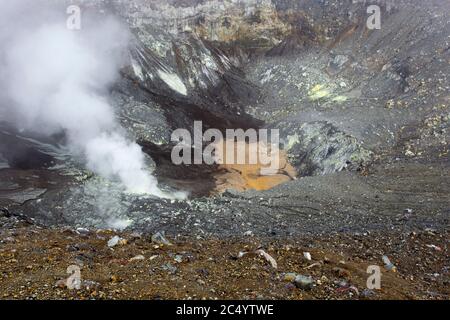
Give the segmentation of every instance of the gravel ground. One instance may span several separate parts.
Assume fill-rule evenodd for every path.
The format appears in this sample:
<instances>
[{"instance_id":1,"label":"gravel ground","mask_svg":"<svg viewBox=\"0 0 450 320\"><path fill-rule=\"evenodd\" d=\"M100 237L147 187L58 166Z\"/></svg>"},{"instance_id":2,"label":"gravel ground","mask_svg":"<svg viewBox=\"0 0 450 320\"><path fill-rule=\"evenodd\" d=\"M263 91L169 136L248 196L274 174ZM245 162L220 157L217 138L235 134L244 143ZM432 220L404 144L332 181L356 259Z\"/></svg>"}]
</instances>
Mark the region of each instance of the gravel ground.
<instances>
[{"instance_id":1,"label":"gravel ground","mask_svg":"<svg viewBox=\"0 0 450 320\"><path fill-rule=\"evenodd\" d=\"M325 237L296 237L290 240L281 240L249 236L241 238L198 240L181 237L175 238L165 237L171 243L165 245L153 237L137 234L117 234L111 231L77 232L70 229L43 229L17 221L10 229L2 231L0 250L0 298L5 299L291 299L449 299L449 253L448 232L441 233L431 230L421 232L380 234L376 233L353 235L347 234ZM81 269L81 289L69 290L66 285L67 268L73 264ZM379 265L382 273L380 290L367 288L368 265ZM261 249L275 260L276 266L255 251ZM111 248L107 242L115 236L120 236L119 244ZM396 268L385 266L382 255L387 256ZM293 279L299 275L307 277L303 282ZM310 253L311 261L305 257L305 252Z\"/></svg>"}]
</instances>

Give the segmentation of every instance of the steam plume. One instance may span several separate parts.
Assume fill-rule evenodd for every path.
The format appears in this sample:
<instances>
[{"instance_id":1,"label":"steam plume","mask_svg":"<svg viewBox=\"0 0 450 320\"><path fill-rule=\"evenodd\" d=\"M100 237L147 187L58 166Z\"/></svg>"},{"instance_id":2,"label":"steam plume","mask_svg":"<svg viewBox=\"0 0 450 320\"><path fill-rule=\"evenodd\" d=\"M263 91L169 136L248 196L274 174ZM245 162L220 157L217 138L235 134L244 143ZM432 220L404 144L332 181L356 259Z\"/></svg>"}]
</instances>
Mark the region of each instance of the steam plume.
<instances>
[{"instance_id":1,"label":"steam plume","mask_svg":"<svg viewBox=\"0 0 450 320\"><path fill-rule=\"evenodd\" d=\"M158 189L156 180L145 168L145 157L140 147L134 142L127 139L123 130L116 121L113 110L105 98L107 88L116 78L128 40L128 30L111 17L99 19L95 22L83 20L83 28L79 31L70 31L66 26L65 7L58 10L44 5L44 1L0 0L0 110L0 114L19 128L49 135L63 131L67 135L68 146L74 154L84 158L87 168L106 178L120 180L129 192L151 194L163 197L163 192Z\"/></svg>"}]
</instances>

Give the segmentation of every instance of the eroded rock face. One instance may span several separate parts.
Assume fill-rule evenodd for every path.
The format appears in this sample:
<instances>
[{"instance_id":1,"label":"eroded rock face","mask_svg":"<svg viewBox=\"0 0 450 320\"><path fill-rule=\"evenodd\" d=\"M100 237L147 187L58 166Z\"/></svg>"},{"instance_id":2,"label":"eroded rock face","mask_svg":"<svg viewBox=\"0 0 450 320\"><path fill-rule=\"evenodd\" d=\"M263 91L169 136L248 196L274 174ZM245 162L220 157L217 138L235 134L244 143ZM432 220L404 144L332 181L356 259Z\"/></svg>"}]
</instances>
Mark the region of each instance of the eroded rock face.
<instances>
[{"instance_id":1,"label":"eroded rock face","mask_svg":"<svg viewBox=\"0 0 450 320\"><path fill-rule=\"evenodd\" d=\"M358 141L353 137L340 131L330 123L324 122L320 122L306 123L298 127L294 124L285 122L278 125L283 128L282 132L282 136L285 140L285 148L288 153L290 161L297 169L300 176L317 175L325 175L341 171L345 169L357 169L370 162L372 155L368 150L364 149Z\"/></svg>"},{"instance_id":2,"label":"eroded rock face","mask_svg":"<svg viewBox=\"0 0 450 320\"><path fill-rule=\"evenodd\" d=\"M172 35L177 35L184 32L191 32L210 41L222 43L242 43L248 48L255 47L270 48L280 43L285 35L289 33L292 27L288 22L282 20L277 9L276 1L266 0L248 0L244 1L226 0L220 0L168 1L120 1L113 1L116 8L120 8L130 25L138 29L144 26L158 26Z\"/></svg>"},{"instance_id":3,"label":"eroded rock face","mask_svg":"<svg viewBox=\"0 0 450 320\"><path fill-rule=\"evenodd\" d=\"M114 97L118 112L123 115L124 109L131 113L129 102L116 98L124 95L129 97L141 106L146 105L150 110L146 113L133 111L134 123L146 123L146 130L160 133L157 139L146 139L141 129L138 137L144 142L159 145L168 145L171 131L180 128L192 130L194 120L203 120L205 127L223 128L250 127L257 122L245 114L242 106L255 100L258 94L258 88L245 79L244 73L239 69L242 57L231 56L194 33L181 33L176 36L155 26L143 26L134 30L135 38L132 43L130 50L129 66L123 69L123 77L114 89L117 93ZM163 126L171 128L163 133L159 130ZM150 113L157 117L151 117ZM167 135L162 138L161 134Z\"/></svg>"},{"instance_id":4,"label":"eroded rock face","mask_svg":"<svg viewBox=\"0 0 450 320\"><path fill-rule=\"evenodd\" d=\"M434 86L433 75L437 74L441 84L445 83L448 66L446 62L448 23L445 8L449 5L442 1L421 2L421 10L415 10L419 1L380 1L383 25L381 30L368 30L366 26L368 4L364 1L300 1L282 0L260 1L123 1L116 0L109 3L134 29L138 42L133 54L131 74L147 89L183 103L190 102L211 118L215 115L229 126L236 124L245 112L269 123L283 119L303 119L299 124L310 121L326 121L367 144L370 149L395 145L398 131L418 116L424 118L428 116L427 105L436 106L445 102L445 85ZM255 46L262 39L268 40L265 45Z\"/></svg>"},{"instance_id":5,"label":"eroded rock face","mask_svg":"<svg viewBox=\"0 0 450 320\"><path fill-rule=\"evenodd\" d=\"M170 135L172 128L168 122L161 107L157 104L151 101L142 102L134 100L134 97L122 94L123 93L114 92L112 98L116 107L119 118L123 127L128 129L129 133L138 141L148 142L158 146L170 144Z\"/></svg>"}]
</instances>

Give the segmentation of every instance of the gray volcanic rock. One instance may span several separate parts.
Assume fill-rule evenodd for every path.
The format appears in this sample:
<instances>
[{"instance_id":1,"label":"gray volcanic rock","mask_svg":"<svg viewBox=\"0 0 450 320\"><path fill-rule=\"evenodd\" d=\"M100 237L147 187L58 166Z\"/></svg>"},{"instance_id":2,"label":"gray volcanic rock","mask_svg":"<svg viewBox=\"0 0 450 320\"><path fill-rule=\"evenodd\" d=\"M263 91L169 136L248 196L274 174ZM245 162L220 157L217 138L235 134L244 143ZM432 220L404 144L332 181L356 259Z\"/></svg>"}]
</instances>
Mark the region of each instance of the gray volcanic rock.
<instances>
[{"instance_id":1,"label":"gray volcanic rock","mask_svg":"<svg viewBox=\"0 0 450 320\"><path fill-rule=\"evenodd\" d=\"M448 205L450 203L448 177L450 170L448 162L423 164L395 162L376 166L368 178L348 172L342 172L329 175L302 178L264 192L249 191L244 193L230 191L222 196L185 201L170 201L162 199L128 196L120 192L120 186L100 184L94 181L84 185L47 192L40 202L33 201L13 210L35 218L37 222L47 225L67 225L92 228L126 228L152 234L163 231L171 235L183 234L193 237L227 236L236 237L250 230L257 236L281 237L346 232L361 233L384 230L412 231L417 229L432 228L440 230L448 228L450 213ZM408 218L403 217L405 208L412 208L415 214ZM425 190L421 184L428 185Z\"/></svg>"},{"instance_id":2,"label":"gray volcanic rock","mask_svg":"<svg viewBox=\"0 0 450 320\"><path fill-rule=\"evenodd\" d=\"M112 95L112 100L121 123L123 127L128 129L132 136L138 141L143 141L152 143L156 145L166 145L170 144L170 136L172 129L166 118L161 106L150 100L145 103L137 101L131 96L124 95L114 91Z\"/></svg>"},{"instance_id":3,"label":"gray volcanic rock","mask_svg":"<svg viewBox=\"0 0 450 320\"><path fill-rule=\"evenodd\" d=\"M288 154L290 162L297 168L298 172L301 176L314 175L325 175L341 171L344 169L353 169L358 168L365 164L369 163L371 157L371 153L363 148L356 139L340 131L330 123L320 122L306 123L298 127L291 123L285 121L275 126L282 128L281 135L285 142L285 149Z\"/></svg>"}]
</instances>

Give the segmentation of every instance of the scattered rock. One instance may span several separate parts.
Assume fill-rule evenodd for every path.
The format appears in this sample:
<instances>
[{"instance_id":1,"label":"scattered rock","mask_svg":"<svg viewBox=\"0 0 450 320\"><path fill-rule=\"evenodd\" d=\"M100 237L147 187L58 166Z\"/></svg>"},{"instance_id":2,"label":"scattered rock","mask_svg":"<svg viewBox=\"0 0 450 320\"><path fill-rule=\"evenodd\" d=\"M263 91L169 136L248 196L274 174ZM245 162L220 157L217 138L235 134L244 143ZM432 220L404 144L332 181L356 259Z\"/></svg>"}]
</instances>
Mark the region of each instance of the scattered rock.
<instances>
[{"instance_id":1,"label":"scattered rock","mask_svg":"<svg viewBox=\"0 0 450 320\"><path fill-rule=\"evenodd\" d=\"M311 269L315 267L319 267L321 265L318 261L317 263L314 263L304 268L304 269L309 270L307 269Z\"/></svg>"},{"instance_id":2,"label":"scattered rock","mask_svg":"<svg viewBox=\"0 0 450 320\"><path fill-rule=\"evenodd\" d=\"M265 258L271 265L274 269L277 269L278 267L278 265L275 259L263 250L261 249L260 249L255 252L255 253Z\"/></svg>"},{"instance_id":3,"label":"scattered rock","mask_svg":"<svg viewBox=\"0 0 450 320\"><path fill-rule=\"evenodd\" d=\"M434 245L430 244L432 245L426 245L427 247L435 250L436 251L441 252L442 250L442 248L438 246Z\"/></svg>"},{"instance_id":4,"label":"scattered rock","mask_svg":"<svg viewBox=\"0 0 450 320\"><path fill-rule=\"evenodd\" d=\"M100 288L101 287L100 283L94 281L88 280L82 280L82 284L81 285L84 289L89 291L92 290L96 290Z\"/></svg>"},{"instance_id":5,"label":"scattered rock","mask_svg":"<svg viewBox=\"0 0 450 320\"><path fill-rule=\"evenodd\" d=\"M384 265L385 263L385 268L389 271L391 271L396 272L397 270L396 266L394 265L386 255L385 254L382 258Z\"/></svg>"},{"instance_id":6,"label":"scattered rock","mask_svg":"<svg viewBox=\"0 0 450 320\"><path fill-rule=\"evenodd\" d=\"M244 234L244 236L251 237L254 235L252 231L246 231Z\"/></svg>"},{"instance_id":7,"label":"scattered rock","mask_svg":"<svg viewBox=\"0 0 450 320\"><path fill-rule=\"evenodd\" d=\"M238 259L242 258L247 254L249 253L247 252L242 252L242 251L238 253L237 257Z\"/></svg>"},{"instance_id":8,"label":"scattered rock","mask_svg":"<svg viewBox=\"0 0 450 320\"><path fill-rule=\"evenodd\" d=\"M303 255L306 260L311 261L312 259L311 254L308 252L303 252Z\"/></svg>"},{"instance_id":9,"label":"scattered rock","mask_svg":"<svg viewBox=\"0 0 450 320\"><path fill-rule=\"evenodd\" d=\"M283 275L283 280L287 282L294 282L297 276L297 274L295 273L287 273Z\"/></svg>"},{"instance_id":10,"label":"scattered rock","mask_svg":"<svg viewBox=\"0 0 450 320\"><path fill-rule=\"evenodd\" d=\"M202 286L206 285L206 282L205 281L201 279L197 279L197 283Z\"/></svg>"},{"instance_id":11,"label":"scattered rock","mask_svg":"<svg viewBox=\"0 0 450 320\"><path fill-rule=\"evenodd\" d=\"M90 230L85 228L77 228L76 231L76 233L82 235L86 235L90 234Z\"/></svg>"},{"instance_id":12,"label":"scattered rock","mask_svg":"<svg viewBox=\"0 0 450 320\"><path fill-rule=\"evenodd\" d=\"M349 287L349 283L347 281L343 280L338 280L340 281L334 281L334 282L338 287L339 288L347 288Z\"/></svg>"},{"instance_id":13,"label":"scattered rock","mask_svg":"<svg viewBox=\"0 0 450 320\"><path fill-rule=\"evenodd\" d=\"M406 150L405 152L405 156L410 157L414 157L415 156L415 152L414 154L411 150Z\"/></svg>"},{"instance_id":14,"label":"scattered rock","mask_svg":"<svg viewBox=\"0 0 450 320\"><path fill-rule=\"evenodd\" d=\"M162 265L162 269L169 272L169 273L174 274L177 272L178 268L174 266L170 263L169 263Z\"/></svg>"},{"instance_id":15,"label":"scattered rock","mask_svg":"<svg viewBox=\"0 0 450 320\"><path fill-rule=\"evenodd\" d=\"M134 257L129 260L131 262L137 261L141 261L145 260L145 257L142 255L138 255Z\"/></svg>"},{"instance_id":16,"label":"scattered rock","mask_svg":"<svg viewBox=\"0 0 450 320\"><path fill-rule=\"evenodd\" d=\"M71 244L66 246L66 250L69 252L75 252L79 250L79 248L75 245Z\"/></svg>"},{"instance_id":17,"label":"scattered rock","mask_svg":"<svg viewBox=\"0 0 450 320\"><path fill-rule=\"evenodd\" d=\"M123 239L122 238L118 236L115 236L109 240L107 244L108 246L108 247L112 248L119 244Z\"/></svg>"},{"instance_id":18,"label":"scattered rock","mask_svg":"<svg viewBox=\"0 0 450 320\"><path fill-rule=\"evenodd\" d=\"M152 242L156 243L156 244L168 246L172 246L172 243L168 240L166 238L164 232L158 232L152 236Z\"/></svg>"},{"instance_id":19,"label":"scattered rock","mask_svg":"<svg viewBox=\"0 0 450 320\"><path fill-rule=\"evenodd\" d=\"M303 290L310 290L313 288L314 284L314 280L310 277L309 276L297 275L295 278L294 282L297 287Z\"/></svg>"},{"instance_id":20,"label":"scattered rock","mask_svg":"<svg viewBox=\"0 0 450 320\"><path fill-rule=\"evenodd\" d=\"M116 246L119 242L120 241L120 237L119 236L115 236L111 238L108 242L108 247L112 248Z\"/></svg>"},{"instance_id":21,"label":"scattered rock","mask_svg":"<svg viewBox=\"0 0 450 320\"><path fill-rule=\"evenodd\" d=\"M349 57L345 55L336 55L330 62L330 67L337 70L341 69L349 60Z\"/></svg>"}]
</instances>

